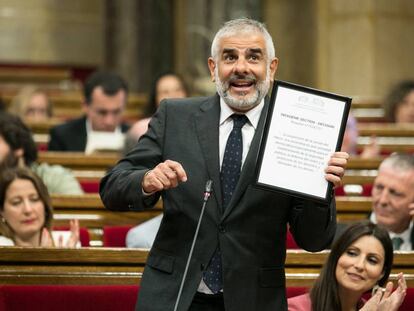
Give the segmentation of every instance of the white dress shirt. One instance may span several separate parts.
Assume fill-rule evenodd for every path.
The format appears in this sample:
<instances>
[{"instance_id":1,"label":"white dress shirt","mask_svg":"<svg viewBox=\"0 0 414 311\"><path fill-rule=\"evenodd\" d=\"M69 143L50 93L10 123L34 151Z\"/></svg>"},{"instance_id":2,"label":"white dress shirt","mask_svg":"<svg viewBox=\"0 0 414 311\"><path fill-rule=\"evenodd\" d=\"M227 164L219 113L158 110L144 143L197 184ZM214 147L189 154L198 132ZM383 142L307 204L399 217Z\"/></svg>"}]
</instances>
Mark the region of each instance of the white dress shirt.
<instances>
[{"instance_id":1,"label":"white dress shirt","mask_svg":"<svg viewBox=\"0 0 414 311\"><path fill-rule=\"evenodd\" d=\"M119 125L113 132L95 131L93 130L89 120L86 120L87 140L85 151L86 154L90 154L96 151L101 151L99 150L108 151L119 151L123 148L125 141L125 134L123 134Z\"/></svg>"},{"instance_id":2,"label":"white dress shirt","mask_svg":"<svg viewBox=\"0 0 414 311\"><path fill-rule=\"evenodd\" d=\"M398 237L402 238L403 242L400 247L399 251L411 251L412 249L411 236L411 232L413 228L413 222L411 221L408 228L404 231L403 232L398 234L390 231L388 231L390 238L393 239L394 237ZM375 213L371 213L370 220L371 222L376 224L377 222Z\"/></svg>"}]
</instances>

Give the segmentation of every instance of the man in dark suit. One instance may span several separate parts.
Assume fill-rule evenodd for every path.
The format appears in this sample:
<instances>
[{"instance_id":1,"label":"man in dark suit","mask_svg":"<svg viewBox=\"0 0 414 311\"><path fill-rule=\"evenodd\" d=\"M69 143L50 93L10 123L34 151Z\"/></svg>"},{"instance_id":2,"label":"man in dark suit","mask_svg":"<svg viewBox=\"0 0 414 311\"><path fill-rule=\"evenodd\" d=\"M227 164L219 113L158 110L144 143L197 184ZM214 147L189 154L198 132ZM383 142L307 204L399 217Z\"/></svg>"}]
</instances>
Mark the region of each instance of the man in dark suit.
<instances>
[{"instance_id":1,"label":"man in dark suit","mask_svg":"<svg viewBox=\"0 0 414 311\"><path fill-rule=\"evenodd\" d=\"M126 104L128 91L127 83L118 75L110 72L97 71L90 76L85 83L84 90L84 101L83 108L85 112L85 116L54 127L50 131L50 141L48 146L48 150L53 151L85 151L92 148L103 133L108 135L105 137L108 149L112 149L111 144L119 144L122 149L122 134L128 130L128 126L122 122L122 115Z\"/></svg>"},{"instance_id":2,"label":"man in dark suit","mask_svg":"<svg viewBox=\"0 0 414 311\"><path fill-rule=\"evenodd\" d=\"M309 251L319 251L329 244L335 232L336 217L334 201L325 205L254 187L256 159L268 106L264 99L277 68L277 60L270 35L261 23L248 19L238 19L226 23L216 36L212 44L212 56L208 61L212 78L216 83L218 93L213 97L165 100L151 121L148 130L131 153L119 162L115 168L102 180L100 193L106 208L113 210L140 210L152 207L162 195L164 207L164 216L147 260L136 308L141 311L173 310L200 213L203 194L207 180L213 180L213 191L207 204L179 305L177 310L286 310L284 260L287 222L298 244ZM348 157L347 153L339 152L332 155L326 170L326 179L337 185L341 180Z\"/></svg>"}]
</instances>

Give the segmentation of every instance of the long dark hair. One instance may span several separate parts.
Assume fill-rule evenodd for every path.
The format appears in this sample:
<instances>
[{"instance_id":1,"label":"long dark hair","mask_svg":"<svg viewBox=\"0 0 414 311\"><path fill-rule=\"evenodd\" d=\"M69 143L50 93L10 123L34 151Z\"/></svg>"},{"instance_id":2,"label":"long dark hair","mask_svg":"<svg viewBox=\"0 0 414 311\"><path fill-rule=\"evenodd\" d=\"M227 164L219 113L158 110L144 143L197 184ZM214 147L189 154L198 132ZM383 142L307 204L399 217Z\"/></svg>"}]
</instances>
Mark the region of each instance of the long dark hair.
<instances>
[{"instance_id":1,"label":"long dark hair","mask_svg":"<svg viewBox=\"0 0 414 311\"><path fill-rule=\"evenodd\" d=\"M322 269L318 278L315 282L310 292L310 296L312 303L312 310L322 311L341 310L341 304L338 291L338 282L336 278L336 267L339 259L346 251L352 243L364 236L372 236L379 240L384 249L385 258L384 259L383 274L382 278L378 281L378 285L383 286L386 282L390 273L393 261L393 247L388 232L381 226L371 223L368 221L364 221L349 226L345 232L340 237L333 246L325 264Z\"/></svg>"}]
</instances>

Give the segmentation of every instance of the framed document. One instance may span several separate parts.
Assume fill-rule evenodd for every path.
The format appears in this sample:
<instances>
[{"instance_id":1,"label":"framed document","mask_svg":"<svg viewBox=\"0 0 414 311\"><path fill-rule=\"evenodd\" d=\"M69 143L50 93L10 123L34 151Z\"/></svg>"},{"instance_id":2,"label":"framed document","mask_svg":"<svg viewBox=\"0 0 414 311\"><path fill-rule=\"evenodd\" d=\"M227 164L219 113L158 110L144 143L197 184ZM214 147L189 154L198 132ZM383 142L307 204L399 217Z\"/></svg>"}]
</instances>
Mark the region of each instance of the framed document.
<instances>
[{"instance_id":1,"label":"framed document","mask_svg":"<svg viewBox=\"0 0 414 311\"><path fill-rule=\"evenodd\" d=\"M278 191L286 192L292 195L325 202L330 200L333 185L326 180L324 171L331 155L336 151L340 150L351 103L351 98L281 81L275 81L273 86L270 104L267 114L264 132L260 145L256 173L256 186Z\"/></svg>"}]
</instances>

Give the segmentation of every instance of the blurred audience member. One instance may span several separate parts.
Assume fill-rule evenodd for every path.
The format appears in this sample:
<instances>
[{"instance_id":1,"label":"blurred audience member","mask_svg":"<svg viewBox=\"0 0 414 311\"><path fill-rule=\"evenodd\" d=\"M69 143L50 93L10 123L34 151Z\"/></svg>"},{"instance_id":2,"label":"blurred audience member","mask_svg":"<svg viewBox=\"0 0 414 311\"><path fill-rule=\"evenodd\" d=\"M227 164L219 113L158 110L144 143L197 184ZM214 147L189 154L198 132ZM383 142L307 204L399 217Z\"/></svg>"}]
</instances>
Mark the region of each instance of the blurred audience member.
<instances>
[{"instance_id":1,"label":"blurred audience member","mask_svg":"<svg viewBox=\"0 0 414 311\"><path fill-rule=\"evenodd\" d=\"M125 154L134 147L140 137L147 131L148 125L152 115L154 114L162 100L168 98L183 98L187 96L188 92L183 79L176 74L171 73L167 73L159 76L154 82L150 97L150 101L144 119L137 121L131 128L128 133L124 150ZM151 248L162 220L162 215L159 215L129 230L126 239L126 243L127 247L144 248Z\"/></svg>"},{"instance_id":2,"label":"blurred audience member","mask_svg":"<svg viewBox=\"0 0 414 311\"><path fill-rule=\"evenodd\" d=\"M19 92L13 99L10 106L9 110L10 112L19 116L25 120L36 122L42 122L48 120L52 115L52 106L48 96L43 90L35 86L30 85L22 88Z\"/></svg>"},{"instance_id":3,"label":"blurred audience member","mask_svg":"<svg viewBox=\"0 0 414 311\"><path fill-rule=\"evenodd\" d=\"M385 98L384 105L385 116L388 122L403 123L414 123L414 81L410 80L406 80L400 82L393 87Z\"/></svg>"},{"instance_id":4,"label":"blurred audience member","mask_svg":"<svg viewBox=\"0 0 414 311\"><path fill-rule=\"evenodd\" d=\"M76 247L79 242L79 224L77 220L70 221L70 230L68 234L60 233L52 234L51 229L53 217L53 211L48 191L41 179L28 168L10 168L0 171L0 213L1 217L0 226L0 231L3 236L0 241L1 245L31 246L32 247L42 246L47 247Z\"/></svg>"},{"instance_id":5,"label":"blurred audience member","mask_svg":"<svg viewBox=\"0 0 414 311\"><path fill-rule=\"evenodd\" d=\"M376 139L373 135L370 140L370 143L364 147L363 151L358 155L357 148L358 138L359 134L358 130L358 126L356 118L350 113L347 121L346 128L344 135L343 140L341 151L347 152L352 156L359 156L362 158L371 158L376 157L380 155L380 147L377 143Z\"/></svg>"},{"instance_id":6,"label":"blurred audience member","mask_svg":"<svg viewBox=\"0 0 414 311\"><path fill-rule=\"evenodd\" d=\"M130 248L144 248L148 249L152 247L154 241L162 220L163 216L162 214L146 221L141 224L134 227L129 230L126 237L126 246Z\"/></svg>"},{"instance_id":7,"label":"blurred audience member","mask_svg":"<svg viewBox=\"0 0 414 311\"><path fill-rule=\"evenodd\" d=\"M288 311L307 311L316 310L321 311L344 310L359 310L366 311L379 310L396 311L402 303L406 294L406 283L402 272L398 277L398 287L392 294L393 282L387 282L393 263L393 250L391 241L386 230L380 226L367 222L361 222L349 227L333 246L327 260L309 294L288 298ZM362 294L376 287L376 291L366 303L362 298ZM384 286L386 288L378 288Z\"/></svg>"},{"instance_id":8,"label":"blurred audience member","mask_svg":"<svg viewBox=\"0 0 414 311\"><path fill-rule=\"evenodd\" d=\"M342 151L346 152L352 156L355 156L357 153L357 146L358 132L357 121L354 116L350 113L347 120L346 127L343 139L341 151Z\"/></svg>"},{"instance_id":9,"label":"blurred audience member","mask_svg":"<svg viewBox=\"0 0 414 311\"><path fill-rule=\"evenodd\" d=\"M124 143L124 134L128 129L128 125L122 123L122 117L127 102L128 88L127 84L119 75L109 72L98 71L89 76L84 86L84 100L83 107L85 112L85 116L57 126L51 129L48 150L55 151L82 151L89 153L99 150L122 150Z\"/></svg>"},{"instance_id":10,"label":"blurred audience member","mask_svg":"<svg viewBox=\"0 0 414 311\"><path fill-rule=\"evenodd\" d=\"M128 132L124 150L124 155L133 148L140 137L147 131L150 120L152 116L156 111L161 101L167 98L183 98L188 96L188 91L183 79L178 75L174 73L164 73L156 78L152 86L149 102L144 113L144 118L135 123Z\"/></svg>"},{"instance_id":11,"label":"blurred audience member","mask_svg":"<svg viewBox=\"0 0 414 311\"><path fill-rule=\"evenodd\" d=\"M5 168L9 167L26 166L33 170L37 175L41 177L43 181L46 185L50 193L67 194L82 194L83 192L79 183L70 170L66 169L59 165L49 165L46 163L37 163L37 148L32 136L32 133L19 117L2 111L0 114L0 163L1 167Z\"/></svg>"},{"instance_id":12,"label":"blurred audience member","mask_svg":"<svg viewBox=\"0 0 414 311\"><path fill-rule=\"evenodd\" d=\"M399 153L394 153L385 159L380 165L377 176L375 179L372 192L373 206L373 211L371 215L371 221L379 224L387 229L393 242L394 250L413 250L414 240L414 234L412 217L414 216L414 155Z\"/></svg>"}]
</instances>

